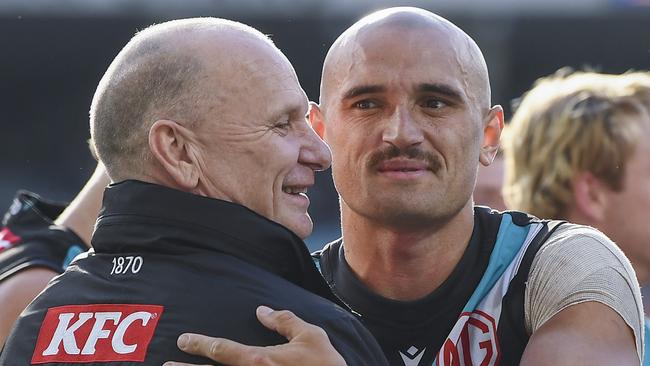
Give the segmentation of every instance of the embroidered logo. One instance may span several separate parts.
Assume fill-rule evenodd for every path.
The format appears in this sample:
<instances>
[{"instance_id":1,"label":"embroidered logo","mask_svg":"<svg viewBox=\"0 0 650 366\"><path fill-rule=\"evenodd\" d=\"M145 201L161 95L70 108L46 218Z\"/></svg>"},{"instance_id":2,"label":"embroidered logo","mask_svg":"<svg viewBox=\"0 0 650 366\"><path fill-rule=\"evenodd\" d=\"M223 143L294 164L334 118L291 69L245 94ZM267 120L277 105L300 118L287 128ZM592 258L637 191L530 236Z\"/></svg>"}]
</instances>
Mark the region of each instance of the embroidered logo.
<instances>
[{"instance_id":1,"label":"embroidered logo","mask_svg":"<svg viewBox=\"0 0 650 366\"><path fill-rule=\"evenodd\" d=\"M497 337L497 328L495 320L491 315L479 310L469 313L468 312L462 313L456 325L443 345L436 358L436 366L463 366L472 365L489 366L498 364L500 357L500 349Z\"/></svg>"},{"instance_id":2,"label":"embroidered logo","mask_svg":"<svg viewBox=\"0 0 650 366\"><path fill-rule=\"evenodd\" d=\"M4 227L0 232L0 252L4 251L4 250L8 249L21 240L21 238L10 231L8 227Z\"/></svg>"},{"instance_id":3,"label":"embroidered logo","mask_svg":"<svg viewBox=\"0 0 650 366\"><path fill-rule=\"evenodd\" d=\"M83 363L92 362L131 361L145 361L146 352L164 308L158 305L122 304L94 304L90 305L76 305L62 306L49 309L41 326L31 364L40 364L54 362Z\"/></svg>"},{"instance_id":4,"label":"embroidered logo","mask_svg":"<svg viewBox=\"0 0 650 366\"><path fill-rule=\"evenodd\" d=\"M418 366L425 352L426 348L419 350L416 347L412 346L406 351L406 355L400 351L399 353L403 361L405 366Z\"/></svg>"}]
</instances>

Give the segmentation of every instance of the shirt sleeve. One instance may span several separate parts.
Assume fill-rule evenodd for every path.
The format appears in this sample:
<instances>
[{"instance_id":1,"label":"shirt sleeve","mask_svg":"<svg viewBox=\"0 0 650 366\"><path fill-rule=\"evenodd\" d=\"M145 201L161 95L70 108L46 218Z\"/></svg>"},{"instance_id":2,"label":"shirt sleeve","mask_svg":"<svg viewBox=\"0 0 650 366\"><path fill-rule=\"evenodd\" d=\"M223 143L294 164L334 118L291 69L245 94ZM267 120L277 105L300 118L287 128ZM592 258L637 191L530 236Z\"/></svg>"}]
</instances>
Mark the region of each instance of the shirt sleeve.
<instances>
[{"instance_id":1,"label":"shirt sleeve","mask_svg":"<svg viewBox=\"0 0 650 366\"><path fill-rule=\"evenodd\" d=\"M644 329L643 321L644 317L639 284L632 266L621 250L605 235L593 228L570 224L566 224L559 227L540 248L532 264L525 292L524 307L526 329L530 335L557 313L572 305L590 301L596 301L609 307L619 314L633 331L639 360L643 359Z\"/></svg>"}]
</instances>

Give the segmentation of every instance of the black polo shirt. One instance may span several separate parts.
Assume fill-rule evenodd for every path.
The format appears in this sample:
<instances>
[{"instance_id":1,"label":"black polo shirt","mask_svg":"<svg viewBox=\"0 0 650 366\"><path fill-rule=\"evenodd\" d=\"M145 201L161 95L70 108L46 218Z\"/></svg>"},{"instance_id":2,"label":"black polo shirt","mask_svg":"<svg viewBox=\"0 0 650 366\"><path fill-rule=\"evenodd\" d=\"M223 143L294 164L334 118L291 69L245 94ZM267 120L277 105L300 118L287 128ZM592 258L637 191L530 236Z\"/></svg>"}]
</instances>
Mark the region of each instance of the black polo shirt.
<instances>
[{"instance_id":1,"label":"black polo shirt","mask_svg":"<svg viewBox=\"0 0 650 366\"><path fill-rule=\"evenodd\" d=\"M4 216L0 230L0 282L22 271L32 268L46 268L61 274L76 255L88 249L84 242L73 232L66 228L54 225L54 221L65 208L65 204L47 200L33 193L26 191L18 191L9 209Z\"/></svg>"}]
</instances>

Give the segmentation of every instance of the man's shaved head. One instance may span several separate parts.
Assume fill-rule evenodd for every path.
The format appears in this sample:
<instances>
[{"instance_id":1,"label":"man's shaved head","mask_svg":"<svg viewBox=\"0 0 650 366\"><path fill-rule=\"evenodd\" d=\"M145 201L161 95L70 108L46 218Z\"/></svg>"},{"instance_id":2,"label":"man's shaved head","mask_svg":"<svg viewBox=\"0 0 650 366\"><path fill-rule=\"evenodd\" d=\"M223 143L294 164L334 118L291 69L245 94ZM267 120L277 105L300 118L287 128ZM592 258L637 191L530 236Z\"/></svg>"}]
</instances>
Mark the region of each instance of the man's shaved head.
<instances>
[{"instance_id":1,"label":"man's shaved head","mask_svg":"<svg viewBox=\"0 0 650 366\"><path fill-rule=\"evenodd\" d=\"M267 44L268 48L275 49L271 41L260 32L244 24L218 18L195 18L167 22L149 27L135 35L113 61L100 82L94 96L90 112L91 134L94 148L113 180L119 180L137 177L151 157L147 144L148 130L156 120L167 119L191 127L202 121L206 110L221 109L224 103L220 103L219 94L226 94L225 85L237 68L241 68L234 55ZM215 73L214 64L223 81L217 85L207 85L208 76Z\"/></svg>"},{"instance_id":2,"label":"man's shaved head","mask_svg":"<svg viewBox=\"0 0 650 366\"><path fill-rule=\"evenodd\" d=\"M475 105L484 110L490 107L490 90L487 66L481 51L473 39L457 26L442 17L422 9L407 7L396 7L375 12L361 19L339 36L330 49L325 59L322 76L320 94L321 108L326 109L331 95L345 76L354 72L354 62L363 59L372 48L381 48L386 36L392 34L399 38L404 34L416 33L429 39L430 46L425 49L412 49L413 53L421 53L424 59L430 53L435 53L444 50L453 51L449 61L457 69L470 99ZM391 53L390 49L376 51ZM410 41L402 38L404 42Z\"/></svg>"},{"instance_id":3,"label":"man's shaved head","mask_svg":"<svg viewBox=\"0 0 650 366\"><path fill-rule=\"evenodd\" d=\"M500 106L491 107L487 66L479 48L471 38L454 24L435 14L417 8L399 7L379 11L365 17L353 25L336 40L325 58L321 84L320 105L312 108L309 119L331 147L333 180L341 198L341 212L344 231L353 227L350 222L360 218L398 229L430 229L432 223L458 216L472 217L472 192L478 164L489 165L496 150L504 116Z\"/></svg>"}]
</instances>

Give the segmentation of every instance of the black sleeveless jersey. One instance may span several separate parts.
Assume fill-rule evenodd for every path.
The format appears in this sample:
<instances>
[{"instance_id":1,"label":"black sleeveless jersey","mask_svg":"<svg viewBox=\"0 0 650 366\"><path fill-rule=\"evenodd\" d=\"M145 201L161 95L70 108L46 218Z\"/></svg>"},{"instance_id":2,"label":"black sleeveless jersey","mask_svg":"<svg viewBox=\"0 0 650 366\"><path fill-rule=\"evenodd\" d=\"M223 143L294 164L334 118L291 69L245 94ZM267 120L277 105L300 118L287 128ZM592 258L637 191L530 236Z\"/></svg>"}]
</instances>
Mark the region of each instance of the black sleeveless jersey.
<instances>
[{"instance_id":1,"label":"black sleeveless jersey","mask_svg":"<svg viewBox=\"0 0 650 366\"><path fill-rule=\"evenodd\" d=\"M559 222L542 221L519 212L497 212L485 207L476 207L474 229L468 246L457 266L446 280L434 292L417 301L403 302L384 298L367 289L349 268L344 256L344 243L340 238L313 255L324 277L332 289L352 310L378 341L391 365L400 366L459 365L518 365L528 339L524 323L524 289L532 261L539 248Z\"/></svg>"},{"instance_id":2,"label":"black sleeveless jersey","mask_svg":"<svg viewBox=\"0 0 650 366\"><path fill-rule=\"evenodd\" d=\"M0 282L23 270L36 267L47 268L57 273L62 273L74 257L88 249L81 239L73 232L66 228L54 225L53 221L65 208L64 204L48 201L33 193L25 191L18 191L8 211L4 216L0 233Z\"/></svg>"}]
</instances>

